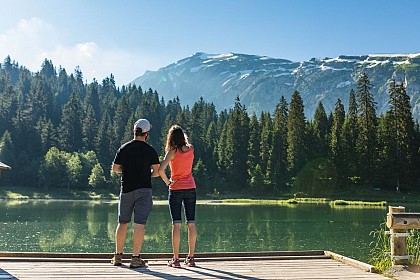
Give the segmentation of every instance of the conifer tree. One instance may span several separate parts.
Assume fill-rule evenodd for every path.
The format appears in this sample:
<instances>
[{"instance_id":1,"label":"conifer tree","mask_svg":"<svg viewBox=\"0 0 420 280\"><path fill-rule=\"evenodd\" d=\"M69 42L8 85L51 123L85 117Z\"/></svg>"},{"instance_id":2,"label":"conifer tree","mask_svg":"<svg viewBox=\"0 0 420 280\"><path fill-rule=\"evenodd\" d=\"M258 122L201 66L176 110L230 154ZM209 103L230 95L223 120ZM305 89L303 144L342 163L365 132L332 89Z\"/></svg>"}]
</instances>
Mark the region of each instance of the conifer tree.
<instances>
[{"instance_id":1,"label":"conifer tree","mask_svg":"<svg viewBox=\"0 0 420 280\"><path fill-rule=\"evenodd\" d=\"M100 107L101 101L100 103L99 89L99 85L95 78L92 83L89 84L87 88L87 92L83 103L86 111L90 105L92 109L94 114L95 119L100 119L101 111Z\"/></svg>"},{"instance_id":2,"label":"conifer tree","mask_svg":"<svg viewBox=\"0 0 420 280\"><path fill-rule=\"evenodd\" d=\"M362 179L365 183L370 184L374 183L375 178L377 154L377 128L376 105L374 98L370 91L372 87L367 74L364 72L359 75L357 82L357 89L356 93L358 105L358 122L360 130L357 141L357 149L360 157L359 160L359 167Z\"/></svg>"},{"instance_id":3,"label":"conifer tree","mask_svg":"<svg viewBox=\"0 0 420 280\"><path fill-rule=\"evenodd\" d=\"M288 105L286 100L283 95L276 107L274 114L272 139L272 148L270 153L269 168L269 177L271 182L274 186L274 190L279 190L284 187L287 181L287 131Z\"/></svg>"},{"instance_id":4,"label":"conifer tree","mask_svg":"<svg viewBox=\"0 0 420 280\"><path fill-rule=\"evenodd\" d=\"M117 105L117 107L115 111L115 115L113 119L113 124L112 128L113 132L112 132L115 136L116 143L115 143L114 147L115 147L119 146L125 142L125 138L124 137L126 129L125 124L127 123L130 116L130 112L126 109L129 108L129 104L127 99L124 95L118 100Z\"/></svg>"},{"instance_id":5,"label":"conifer tree","mask_svg":"<svg viewBox=\"0 0 420 280\"><path fill-rule=\"evenodd\" d=\"M288 167L288 171L291 176L295 176L298 171L302 168L307 158L307 149L305 144L306 136L306 123L305 119L303 101L299 93L300 92L295 91L292 96L289 111L287 125L287 151Z\"/></svg>"},{"instance_id":6,"label":"conifer tree","mask_svg":"<svg viewBox=\"0 0 420 280\"><path fill-rule=\"evenodd\" d=\"M342 171L346 168L343 162L344 152L342 134L344 123L345 117L346 119L346 114L344 110L344 106L341 102L340 97L335 104L334 115L333 113L332 122L331 135L330 152L332 161L336 166L339 173L340 179L342 179Z\"/></svg>"},{"instance_id":7,"label":"conifer tree","mask_svg":"<svg viewBox=\"0 0 420 280\"><path fill-rule=\"evenodd\" d=\"M59 137L62 149L71 152L80 150L82 146L82 120L83 112L81 102L78 94L74 92L71 96L69 101L63 106L60 128L58 130Z\"/></svg>"},{"instance_id":8,"label":"conifer tree","mask_svg":"<svg viewBox=\"0 0 420 280\"><path fill-rule=\"evenodd\" d=\"M322 102L319 102L315 112L313 123L313 134L314 146L311 146L311 154L312 154L311 158L313 159L319 157L328 157L328 141L329 143L328 136L328 119Z\"/></svg>"},{"instance_id":9,"label":"conifer tree","mask_svg":"<svg viewBox=\"0 0 420 280\"><path fill-rule=\"evenodd\" d=\"M251 118L249 126L250 126L249 133L250 135L248 147L248 159L247 163L248 167L248 172L250 177L250 181L253 182L257 181L259 182L263 182L263 177L259 178L255 178L255 176L262 176L261 169L261 155L260 151L261 139L261 126L254 112ZM259 165L259 173L255 172L255 168Z\"/></svg>"},{"instance_id":10,"label":"conifer tree","mask_svg":"<svg viewBox=\"0 0 420 280\"><path fill-rule=\"evenodd\" d=\"M230 112L224 128L226 128L226 140L225 155L224 155L226 162L224 163L226 166L226 179L232 190L236 190L243 186L243 182L247 182L248 177L247 168L247 162L248 154L244 148L248 146L249 138L249 118L246 112L246 110L240 102L239 98L237 96L234 107Z\"/></svg>"},{"instance_id":11,"label":"conifer tree","mask_svg":"<svg viewBox=\"0 0 420 280\"><path fill-rule=\"evenodd\" d=\"M270 152L272 145L272 119L269 113L262 112L261 115L261 129L259 133L261 134L260 146L259 147L261 162L260 161L261 171L263 175L263 180L266 180L266 176L268 175L268 164L270 157Z\"/></svg>"},{"instance_id":12,"label":"conifer tree","mask_svg":"<svg viewBox=\"0 0 420 280\"><path fill-rule=\"evenodd\" d=\"M15 167L15 157L16 157L14 145L9 131L6 130L0 140L0 161L1 161L8 165L12 167L13 171ZM8 183L12 183L13 179L13 172L11 175L8 171L7 173L2 174L0 178L2 182Z\"/></svg>"},{"instance_id":13,"label":"conifer tree","mask_svg":"<svg viewBox=\"0 0 420 280\"><path fill-rule=\"evenodd\" d=\"M352 89L349 94L349 105L348 112L346 116L343 124L343 128L341 134L341 147L343 156L340 160L343 166L341 170L343 178L347 180L354 181L360 176L358 170L358 160L359 158L356 147L356 143L358 136L359 132L359 128L357 120L357 114L358 108L355 93Z\"/></svg>"},{"instance_id":14,"label":"conifer tree","mask_svg":"<svg viewBox=\"0 0 420 280\"><path fill-rule=\"evenodd\" d=\"M204 144L205 139L206 125L205 104L204 99L201 97L198 102L194 104L191 110L191 114L188 125L186 129L188 131L190 139L194 143L195 151L195 157L197 160L204 157L205 143Z\"/></svg>"},{"instance_id":15,"label":"conifer tree","mask_svg":"<svg viewBox=\"0 0 420 280\"><path fill-rule=\"evenodd\" d=\"M335 105L335 109L333 115L332 125L331 138L330 148L331 152L331 157L336 166L340 164L343 156L342 151L342 143L341 138L342 130L345 119L345 110L343 105L340 99L338 99ZM340 169L341 170L342 166Z\"/></svg>"},{"instance_id":16,"label":"conifer tree","mask_svg":"<svg viewBox=\"0 0 420 280\"><path fill-rule=\"evenodd\" d=\"M94 150L95 148L95 139L98 132L98 126L97 121L93 107L90 103L86 110L85 116L86 116L83 122L82 127L82 141L84 150L88 151L90 150Z\"/></svg>"},{"instance_id":17,"label":"conifer tree","mask_svg":"<svg viewBox=\"0 0 420 280\"><path fill-rule=\"evenodd\" d=\"M391 80L389 84L389 94L390 96L389 101L390 105L389 114L389 119L391 123L390 127L393 127L395 147L395 153L394 158L396 174L396 187L397 191L400 191L400 183L402 179L405 183L409 183L412 176L414 160L416 152L415 149L415 127L411 111L410 99L406 91L404 83L396 83L395 80Z\"/></svg>"},{"instance_id":18,"label":"conifer tree","mask_svg":"<svg viewBox=\"0 0 420 280\"><path fill-rule=\"evenodd\" d=\"M56 146L58 143L58 141L55 129L51 120L46 120L45 118L41 118L37 123L35 127L38 132L40 136L41 144L41 151L42 155L46 155L45 154L52 146Z\"/></svg>"},{"instance_id":19,"label":"conifer tree","mask_svg":"<svg viewBox=\"0 0 420 280\"><path fill-rule=\"evenodd\" d=\"M61 108L69 99L72 92L70 87L69 80L69 76L68 76L66 71L64 68L60 68L58 72L57 85L57 89L56 104L57 108ZM59 123L58 120L53 122L55 123Z\"/></svg>"},{"instance_id":20,"label":"conifer tree","mask_svg":"<svg viewBox=\"0 0 420 280\"><path fill-rule=\"evenodd\" d=\"M218 140L220 135L217 135L216 123L213 120L209 125L207 129L205 140L206 142L205 153L205 157L203 160L207 163L206 166L208 173L209 177L209 181L212 182L214 175L217 171L217 150Z\"/></svg>"}]
</instances>

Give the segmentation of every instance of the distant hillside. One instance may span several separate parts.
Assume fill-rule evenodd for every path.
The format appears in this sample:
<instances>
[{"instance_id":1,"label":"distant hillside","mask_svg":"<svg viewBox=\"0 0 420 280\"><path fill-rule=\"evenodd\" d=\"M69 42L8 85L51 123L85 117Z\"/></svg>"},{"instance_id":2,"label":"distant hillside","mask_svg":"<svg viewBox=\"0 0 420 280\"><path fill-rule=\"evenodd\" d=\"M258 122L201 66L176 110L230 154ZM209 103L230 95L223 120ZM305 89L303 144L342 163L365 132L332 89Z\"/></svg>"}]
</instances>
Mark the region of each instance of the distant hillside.
<instances>
[{"instance_id":1,"label":"distant hillside","mask_svg":"<svg viewBox=\"0 0 420 280\"><path fill-rule=\"evenodd\" d=\"M135 79L133 83L145 89L152 88L167 100L179 96L182 103L191 105L202 96L207 102L213 102L218 110L233 107L236 96L240 97L241 103L245 104L249 112L273 111L282 94L288 101L295 90L299 91L304 101L305 113L308 118L312 118L318 102L322 101L326 111L332 111L339 97L347 109L349 93L351 89L356 90L355 82L360 71L366 71L373 85L372 92L378 105L377 114L384 113L388 108L388 102L387 81L394 76L398 81L405 80L407 84L407 93L410 95L414 118L420 118L420 54L345 56L334 58L312 59L308 61L299 62L262 56L230 53L226 54L214 55L202 53L198 53L155 71L148 71L142 76Z\"/></svg>"}]
</instances>

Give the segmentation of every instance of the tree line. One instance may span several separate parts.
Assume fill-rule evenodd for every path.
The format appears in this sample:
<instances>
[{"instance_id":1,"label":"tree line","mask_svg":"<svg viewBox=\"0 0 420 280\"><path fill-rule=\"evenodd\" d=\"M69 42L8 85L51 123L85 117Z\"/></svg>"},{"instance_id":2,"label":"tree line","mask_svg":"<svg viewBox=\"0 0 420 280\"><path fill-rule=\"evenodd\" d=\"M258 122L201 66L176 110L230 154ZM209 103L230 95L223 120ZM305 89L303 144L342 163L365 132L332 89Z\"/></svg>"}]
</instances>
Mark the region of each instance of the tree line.
<instances>
[{"instance_id":1,"label":"tree line","mask_svg":"<svg viewBox=\"0 0 420 280\"><path fill-rule=\"evenodd\" d=\"M116 151L122 143L132 139L132 125L139 117L146 118L152 123L149 142L163 157L165 138L169 127L176 123L185 128L195 148L194 175L201 193L214 195L228 193L242 196L253 195L277 196L287 193L307 195L326 195L339 191L345 191L352 187L420 190L420 130L418 121L414 121L411 111L410 100L403 82L390 78L388 83L389 109L385 115L377 115L374 97L370 92L372 85L366 73L361 72L357 80L357 88L349 92L349 105L346 109L338 98L333 112L326 113L320 101L312 119L305 119L303 100L296 90L289 101L281 96L273 113L263 112L258 116L254 114L250 116L238 96L232 108L217 112L214 104L205 102L202 97L191 107L182 105L179 97L166 101L155 91L131 84L117 87L112 74L100 83L95 79L90 83L84 82L81 70L77 68L69 75L63 67L56 68L50 60L45 59L39 72L33 73L8 57L0 65L0 161L12 166L12 171L2 173L0 180L1 186L34 186L48 190L52 187L72 189L108 188L113 191L119 189L118 177L109 170ZM155 188L158 193L164 193L164 188Z\"/></svg>"}]
</instances>

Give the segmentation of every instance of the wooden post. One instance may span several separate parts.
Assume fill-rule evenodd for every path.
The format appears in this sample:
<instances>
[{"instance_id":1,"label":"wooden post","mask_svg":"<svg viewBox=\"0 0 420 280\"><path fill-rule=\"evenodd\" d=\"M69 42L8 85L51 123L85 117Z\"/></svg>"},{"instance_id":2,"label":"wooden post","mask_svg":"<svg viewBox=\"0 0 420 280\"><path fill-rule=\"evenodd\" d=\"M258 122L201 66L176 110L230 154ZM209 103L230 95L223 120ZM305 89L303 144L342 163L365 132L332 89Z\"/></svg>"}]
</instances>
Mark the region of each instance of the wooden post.
<instances>
[{"instance_id":1,"label":"wooden post","mask_svg":"<svg viewBox=\"0 0 420 280\"><path fill-rule=\"evenodd\" d=\"M399 236L397 234L406 233L406 229L396 229L392 228L391 224L390 219L392 219L391 214L394 213L401 213L405 212L405 207L400 206L398 207L389 206L389 211L387 217L387 224L390 229L390 239L391 253L391 257L392 265L407 265L409 260L405 258L407 255L407 251L406 236ZM398 258L402 256L403 258Z\"/></svg>"}]
</instances>

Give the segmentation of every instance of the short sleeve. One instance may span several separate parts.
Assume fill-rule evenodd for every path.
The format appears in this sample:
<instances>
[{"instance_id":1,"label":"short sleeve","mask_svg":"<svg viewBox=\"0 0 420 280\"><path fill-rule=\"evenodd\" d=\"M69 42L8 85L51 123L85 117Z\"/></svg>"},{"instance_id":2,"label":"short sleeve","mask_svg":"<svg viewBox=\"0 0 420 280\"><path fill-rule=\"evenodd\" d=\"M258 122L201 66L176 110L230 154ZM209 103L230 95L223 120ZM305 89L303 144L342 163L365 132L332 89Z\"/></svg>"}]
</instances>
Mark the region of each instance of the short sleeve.
<instances>
[{"instance_id":1,"label":"short sleeve","mask_svg":"<svg viewBox=\"0 0 420 280\"><path fill-rule=\"evenodd\" d=\"M118 149L117 153L116 154L113 162L114 164L118 164L120 165L122 164L121 155L121 149Z\"/></svg>"}]
</instances>

